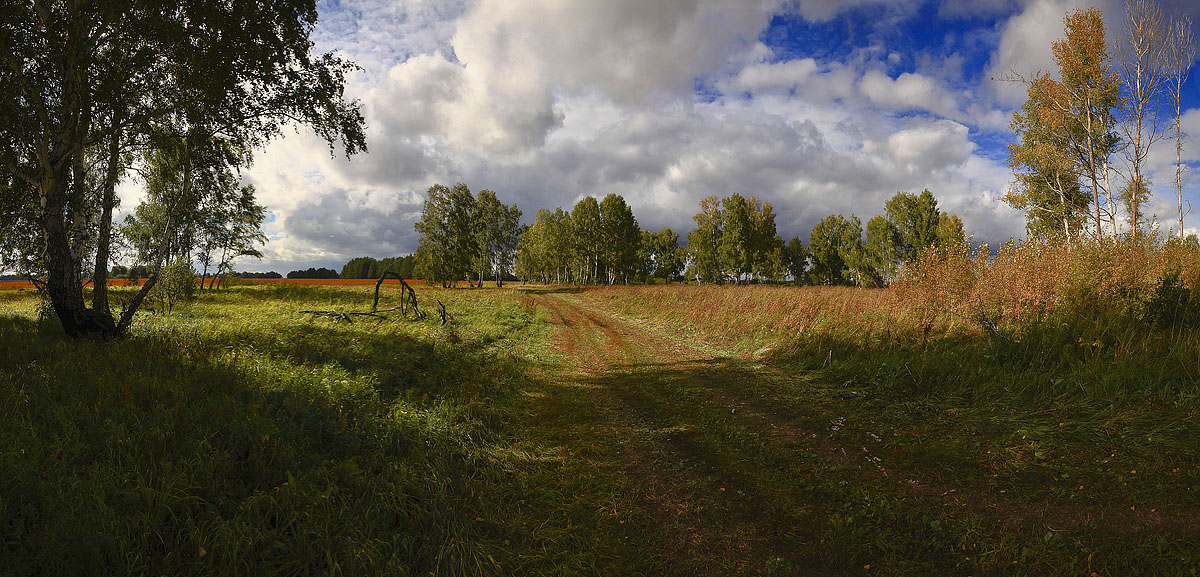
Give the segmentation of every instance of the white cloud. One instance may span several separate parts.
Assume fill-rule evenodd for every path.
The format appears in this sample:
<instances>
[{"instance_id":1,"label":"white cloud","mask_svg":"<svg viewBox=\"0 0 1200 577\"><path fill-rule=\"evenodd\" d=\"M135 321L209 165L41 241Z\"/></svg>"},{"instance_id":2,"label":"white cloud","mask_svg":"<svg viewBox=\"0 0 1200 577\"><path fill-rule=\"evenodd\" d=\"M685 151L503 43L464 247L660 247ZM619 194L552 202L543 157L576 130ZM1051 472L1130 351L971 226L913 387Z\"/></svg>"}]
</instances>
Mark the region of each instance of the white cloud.
<instances>
[{"instance_id":1,"label":"white cloud","mask_svg":"<svg viewBox=\"0 0 1200 577\"><path fill-rule=\"evenodd\" d=\"M1021 13L1009 18L1003 27L1000 40L986 75L994 81L987 84L993 97L1002 103L1012 107L1018 107L1025 99L1025 87L1019 83L1003 81L1016 76L1030 78L1039 71L1058 72L1053 57L1052 43L1064 36L1064 18L1076 10L1085 9L1099 5L1103 12L1108 29L1108 40L1111 45L1116 38L1113 31L1123 11L1118 0L1028 0Z\"/></svg>"},{"instance_id":2,"label":"white cloud","mask_svg":"<svg viewBox=\"0 0 1200 577\"><path fill-rule=\"evenodd\" d=\"M990 66L1027 69L1049 59L1050 41L1060 33L1067 0L1031 0L1001 29L946 41L949 55L903 53L874 38L842 59L774 53L760 38L774 12L792 10L810 21L828 20L855 6L873 4L888 20L911 12L918 3L803 1L780 6L775 0L620 0L566 4L552 0L482 0L435 2L354 2L333 28L352 31L323 34L319 43L341 48L369 69L355 79L354 94L364 101L370 153L349 160L330 158L325 145L306 132L273 143L247 175L277 219L267 227L273 238L264 267L332 266L359 255L389 256L413 250L423 193L434 182L494 189L506 203L516 202L530 221L537 208L569 207L583 195L623 194L643 227L689 230L700 198L737 192L773 202L781 235L806 237L816 221L834 212L870 217L897 191L932 190L942 209L958 213L980 240L999 240L1023 233L1023 217L1000 200L1012 177L1004 162L991 158L1010 118L980 86L966 84L965 59L954 55L959 46L996 47ZM941 5L963 19L998 13L1007 2L976 0L960 6ZM1200 112L1192 111L1184 124L1200 135ZM413 32L411 40L387 40L393 25L398 37ZM358 19L384 15L367 26Z\"/></svg>"},{"instance_id":3,"label":"white cloud","mask_svg":"<svg viewBox=\"0 0 1200 577\"><path fill-rule=\"evenodd\" d=\"M924 110L948 118L961 118L955 96L932 78L917 73L904 73L893 80L885 74L876 70L866 72L858 84L859 89L874 103L889 109L901 112L917 110Z\"/></svg>"},{"instance_id":4,"label":"white cloud","mask_svg":"<svg viewBox=\"0 0 1200 577\"><path fill-rule=\"evenodd\" d=\"M818 72L818 66L815 60L810 58L774 63L757 63L742 68L729 84L730 89L755 93L777 90L790 91L808 82Z\"/></svg>"},{"instance_id":5,"label":"white cloud","mask_svg":"<svg viewBox=\"0 0 1200 577\"><path fill-rule=\"evenodd\" d=\"M960 166L968 160L976 146L968 138L968 128L961 124L947 120L941 120L893 133L885 139L866 142L862 148L865 152L888 159L896 169L909 172L924 173L951 169Z\"/></svg>"}]
</instances>

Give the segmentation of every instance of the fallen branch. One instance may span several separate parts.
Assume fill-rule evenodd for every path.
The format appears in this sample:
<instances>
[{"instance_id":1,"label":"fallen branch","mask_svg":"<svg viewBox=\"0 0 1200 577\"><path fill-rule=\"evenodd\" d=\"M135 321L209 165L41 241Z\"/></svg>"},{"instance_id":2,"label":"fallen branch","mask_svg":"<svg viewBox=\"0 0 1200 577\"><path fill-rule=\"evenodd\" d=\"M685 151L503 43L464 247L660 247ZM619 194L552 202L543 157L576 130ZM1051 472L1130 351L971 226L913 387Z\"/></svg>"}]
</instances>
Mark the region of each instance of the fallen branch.
<instances>
[{"instance_id":1,"label":"fallen branch","mask_svg":"<svg viewBox=\"0 0 1200 577\"><path fill-rule=\"evenodd\" d=\"M349 323L353 323L353 317L369 317L384 320L388 317L381 314L370 312L345 312L317 310L302 310L301 313L311 314L315 316L323 316Z\"/></svg>"},{"instance_id":2,"label":"fallen branch","mask_svg":"<svg viewBox=\"0 0 1200 577\"><path fill-rule=\"evenodd\" d=\"M453 317L446 309L443 303L439 300L437 300L438 310L441 326L444 326L450 322L453 322Z\"/></svg>"}]
</instances>

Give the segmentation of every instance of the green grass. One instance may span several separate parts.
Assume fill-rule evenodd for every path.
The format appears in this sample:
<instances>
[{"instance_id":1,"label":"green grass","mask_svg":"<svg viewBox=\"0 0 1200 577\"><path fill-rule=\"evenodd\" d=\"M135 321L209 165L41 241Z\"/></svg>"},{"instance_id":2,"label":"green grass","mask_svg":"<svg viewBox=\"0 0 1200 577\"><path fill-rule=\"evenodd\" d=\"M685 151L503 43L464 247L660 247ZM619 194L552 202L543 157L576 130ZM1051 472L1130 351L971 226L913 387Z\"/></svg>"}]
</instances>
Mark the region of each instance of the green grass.
<instances>
[{"instance_id":1,"label":"green grass","mask_svg":"<svg viewBox=\"0 0 1200 577\"><path fill-rule=\"evenodd\" d=\"M0 420L0 574L501 574L519 552L507 545L540 518L519 504L535 495L519 479L539 467L539 450L513 435L512 411L527 381L523 360L513 355L523 342L540 340L543 329L532 312L510 294L439 295L459 321L449 328L432 322L332 323L296 312L306 308L367 309L370 295L364 290L292 287L247 287L217 294L168 316L145 316L130 339L111 343L65 340L53 323L37 323L32 299L5 293L0 302Z\"/></svg>"},{"instance_id":2,"label":"green grass","mask_svg":"<svg viewBox=\"0 0 1200 577\"><path fill-rule=\"evenodd\" d=\"M371 287L238 286L175 308L171 315L142 315L129 339L109 343L65 339L52 321L37 321L35 294L0 291L0 575L658 575L1058 575L1195 574L1200 562L1200 408L1194 386L1158 359L1140 369L1133 351L1165 346L1181 336L1109 319L1105 329L1127 364L1095 365L1104 352L1076 344L1079 328L1045 321L1015 333L1015 344L989 344L985 335L945 328L926 332L875 292L803 289L659 287L571 291L417 288L422 303L442 300L456 320L443 328L435 319L338 322L299 312L308 309L363 311L370 307ZM553 302L578 313L569 325L542 308Z\"/></svg>"}]
</instances>

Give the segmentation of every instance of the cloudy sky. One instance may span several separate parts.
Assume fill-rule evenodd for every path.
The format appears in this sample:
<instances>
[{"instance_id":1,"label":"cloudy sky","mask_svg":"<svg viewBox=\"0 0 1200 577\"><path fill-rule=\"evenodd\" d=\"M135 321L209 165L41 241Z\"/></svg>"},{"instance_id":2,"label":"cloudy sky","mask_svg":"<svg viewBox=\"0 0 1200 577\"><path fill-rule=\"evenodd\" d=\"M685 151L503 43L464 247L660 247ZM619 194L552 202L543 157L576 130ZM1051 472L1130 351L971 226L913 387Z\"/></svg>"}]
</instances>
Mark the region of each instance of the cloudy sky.
<instances>
[{"instance_id":1,"label":"cloudy sky","mask_svg":"<svg viewBox=\"0 0 1200 577\"><path fill-rule=\"evenodd\" d=\"M815 222L834 212L869 218L897 191L932 190L943 209L959 214L978 241L1023 236L1023 217L1000 201L1012 179L1005 146L1013 137L1007 123L1025 95L1023 87L993 79L1012 71L1025 74L1052 67L1050 43L1062 35L1064 14L1093 4L1076 0L796 0L332 0L319 2L321 18L314 35L317 51L337 51L363 68L351 79L350 95L362 102L368 126L368 154L331 158L325 145L301 129L264 149L246 175L269 210L267 259L239 263L239 269L284 271L312 266L338 267L351 257L404 255L417 247L413 225L430 184L464 182L474 191L487 187L523 210L528 223L538 208L571 207L583 196L619 193L631 204L642 228L689 231L701 197L737 193L773 203L781 236L806 238ZM1168 222L1174 209L1173 143L1163 142L1152 154L1156 197L1152 212ZM1191 84L1184 127L1196 136L1184 153L1195 165L1200 159L1200 72ZM1193 230L1200 229L1200 185L1194 177L1185 192L1197 209L1190 216ZM1122 1L1100 1L1115 37ZM1166 2L1166 11L1186 10L1200 22L1200 2Z\"/></svg>"}]
</instances>

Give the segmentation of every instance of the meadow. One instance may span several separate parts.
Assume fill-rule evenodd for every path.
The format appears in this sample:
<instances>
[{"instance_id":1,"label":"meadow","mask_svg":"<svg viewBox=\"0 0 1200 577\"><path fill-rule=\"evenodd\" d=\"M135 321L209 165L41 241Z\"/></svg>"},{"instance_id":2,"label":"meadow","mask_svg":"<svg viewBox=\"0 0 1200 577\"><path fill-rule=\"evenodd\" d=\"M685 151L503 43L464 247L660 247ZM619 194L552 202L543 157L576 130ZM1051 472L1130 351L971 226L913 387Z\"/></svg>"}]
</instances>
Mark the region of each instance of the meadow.
<instances>
[{"instance_id":1,"label":"meadow","mask_svg":"<svg viewBox=\"0 0 1200 577\"><path fill-rule=\"evenodd\" d=\"M300 312L306 310L366 311L373 286L236 285L159 314L142 314L131 337L110 343L67 339L52 320L39 320L36 294L0 290L0 575L312 575L1058 575L1195 574L1200 562L1200 394L1200 316L1188 296L1200 277L1194 250L1127 245L1105 248L1010 246L988 261L952 254L883 290L823 287L726 286L415 288L424 308L440 299L455 320L356 317L352 324Z\"/></svg>"}]
</instances>

